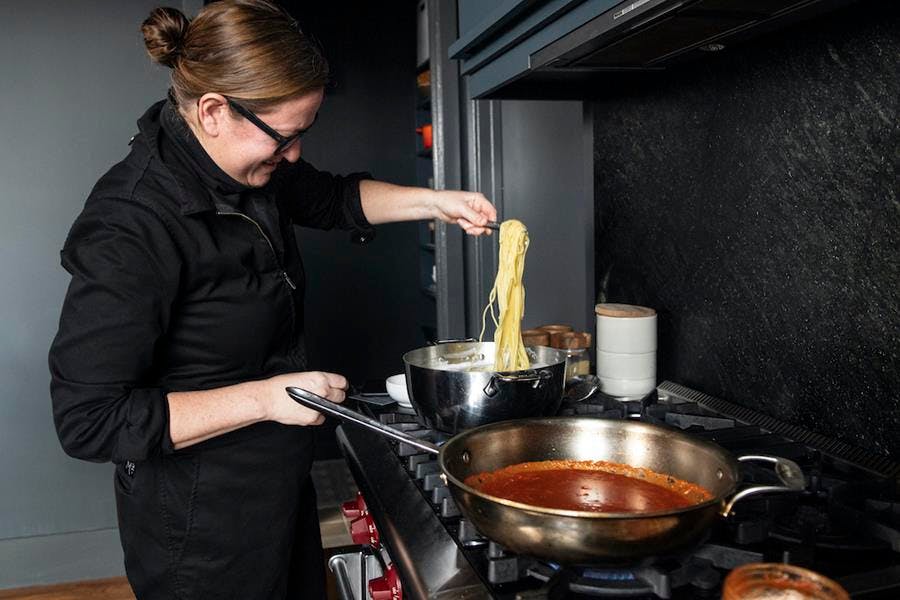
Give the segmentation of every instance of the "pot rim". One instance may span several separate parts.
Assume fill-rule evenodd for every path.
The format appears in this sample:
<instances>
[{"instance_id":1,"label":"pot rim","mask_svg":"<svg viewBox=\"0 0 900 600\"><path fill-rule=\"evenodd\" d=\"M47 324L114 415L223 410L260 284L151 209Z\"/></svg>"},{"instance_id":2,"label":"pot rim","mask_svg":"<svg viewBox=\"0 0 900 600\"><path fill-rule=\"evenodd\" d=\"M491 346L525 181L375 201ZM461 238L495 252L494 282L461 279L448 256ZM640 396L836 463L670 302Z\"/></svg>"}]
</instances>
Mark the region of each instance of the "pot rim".
<instances>
[{"instance_id":1,"label":"pot rim","mask_svg":"<svg viewBox=\"0 0 900 600\"><path fill-rule=\"evenodd\" d=\"M536 348L547 354L555 355L555 361L529 367L529 369L516 371L468 371L457 368L443 368L433 365L424 365L419 361L410 360L411 355L424 352L441 346L439 344L432 346L425 346L408 351L401 356L405 365L428 371L447 373L458 373L466 375L487 375L492 376L510 373L520 373L524 371L557 367L566 363L567 355L565 351L547 346L527 346L526 349ZM466 344L475 347L486 345L493 346L495 342L461 341L452 343L461 345Z\"/></svg>"},{"instance_id":2,"label":"pot rim","mask_svg":"<svg viewBox=\"0 0 900 600\"><path fill-rule=\"evenodd\" d=\"M603 512L570 510L542 507L510 500L484 493L466 484L451 473L445 463L446 446L450 443L486 430L503 428L512 422L521 424L566 421L594 421L588 417L572 417L568 416L525 419L492 423L473 428L455 435L445 444L441 446L438 458L440 468L446 478L456 489L494 503L536 514L553 517L584 518L605 520L650 519L680 515L713 507L717 508L717 512L734 493L741 481L741 474L737 461L721 447L709 441L693 438L685 434L652 424L627 421L611 421L624 427L637 428L646 428L685 438L690 442L715 452L723 458L733 475L731 484L723 491L715 495L709 500L681 508L650 512Z\"/></svg>"}]
</instances>

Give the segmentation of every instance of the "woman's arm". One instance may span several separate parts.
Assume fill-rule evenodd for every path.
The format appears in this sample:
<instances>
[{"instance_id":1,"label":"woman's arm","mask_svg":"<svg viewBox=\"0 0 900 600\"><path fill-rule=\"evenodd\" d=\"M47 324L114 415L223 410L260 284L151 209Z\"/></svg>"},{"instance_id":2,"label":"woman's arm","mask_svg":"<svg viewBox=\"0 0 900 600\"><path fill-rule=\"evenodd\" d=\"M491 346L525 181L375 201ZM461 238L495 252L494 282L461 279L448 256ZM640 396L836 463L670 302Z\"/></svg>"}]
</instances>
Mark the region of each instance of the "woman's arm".
<instances>
[{"instance_id":1,"label":"woman's arm","mask_svg":"<svg viewBox=\"0 0 900 600\"><path fill-rule=\"evenodd\" d=\"M305 389L335 402L343 402L348 383L344 377L336 374L321 372L302 372L276 376L265 380L247 382L210 390L185 392L171 392L167 395L169 414L169 433L175 449L181 449L228 432L262 421L275 421L290 425L318 425L324 422L324 416L293 401L285 392L286 387L293 386Z\"/></svg>"},{"instance_id":2,"label":"woman's arm","mask_svg":"<svg viewBox=\"0 0 900 600\"><path fill-rule=\"evenodd\" d=\"M491 231L483 226L489 221L495 221L497 217L496 209L481 193L473 192L442 190L401 186L373 180L364 180L359 183L361 205L367 220L373 225L390 222L432 219L436 218L448 223L456 223L471 235L491 234Z\"/></svg>"}]
</instances>

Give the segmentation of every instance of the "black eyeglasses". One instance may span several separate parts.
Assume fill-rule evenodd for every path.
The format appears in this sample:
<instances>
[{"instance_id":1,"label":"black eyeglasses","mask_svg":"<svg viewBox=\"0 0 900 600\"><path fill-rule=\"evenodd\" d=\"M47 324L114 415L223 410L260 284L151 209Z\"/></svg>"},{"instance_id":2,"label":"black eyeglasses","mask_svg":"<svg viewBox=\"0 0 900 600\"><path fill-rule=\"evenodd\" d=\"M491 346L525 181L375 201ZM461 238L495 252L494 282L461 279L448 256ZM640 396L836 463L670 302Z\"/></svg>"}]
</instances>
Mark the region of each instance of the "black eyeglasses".
<instances>
[{"instance_id":1,"label":"black eyeglasses","mask_svg":"<svg viewBox=\"0 0 900 600\"><path fill-rule=\"evenodd\" d=\"M275 150L274 154L280 154L287 150L294 142L303 137L308 129L299 132L290 137L286 137L280 134L265 123L254 113L231 98L226 97L229 106L277 142L277 146Z\"/></svg>"}]
</instances>

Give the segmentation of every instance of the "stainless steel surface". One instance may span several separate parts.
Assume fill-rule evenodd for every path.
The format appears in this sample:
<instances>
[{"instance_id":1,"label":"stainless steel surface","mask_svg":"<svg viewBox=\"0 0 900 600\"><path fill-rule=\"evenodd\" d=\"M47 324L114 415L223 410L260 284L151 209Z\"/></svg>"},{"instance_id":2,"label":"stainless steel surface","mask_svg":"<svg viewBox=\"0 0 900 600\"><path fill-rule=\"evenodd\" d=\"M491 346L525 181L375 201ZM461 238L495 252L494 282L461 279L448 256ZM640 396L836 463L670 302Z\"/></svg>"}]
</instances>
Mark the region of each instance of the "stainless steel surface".
<instances>
[{"instance_id":1,"label":"stainless steel surface","mask_svg":"<svg viewBox=\"0 0 900 600\"><path fill-rule=\"evenodd\" d=\"M409 444L419 449L432 454L438 454L439 450L437 446L427 441L415 438L399 430L387 426L372 418L342 406L301 388L289 387L285 390L291 398L309 408L370 429L399 441Z\"/></svg>"},{"instance_id":2,"label":"stainless steel surface","mask_svg":"<svg viewBox=\"0 0 900 600\"><path fill-rule=\"evenodd\" d=\"M720 444L739 464L744 486L765 486L776 481L770 465L737 460L742 454L773 453L795 460L811 478L803 494L782 494L776 503L752 497L741 503L729 526L711 526L702 542L675 554L619 561L591 560L590 572L613 574L616 579L582 577L584 567L556 572L564 579L573 578L578 590L550 589L550 577L557 567L527 554L514 553L480 535L452 498L450 489L433 481L442 473L436 456L415 453L405 444L396 445L371 430L343 425L337 429L338 440L378 527L383 542L394 559L408 600L468 597L469 593L502 600L593 595L584 590L604 590L613 597L657 597L678 600L719 597L721 578L738 565L765 560L763 556L790 556L794 560L813 561L802 565L836 579L852 593L874 598L897 598L900 587L896 520L890 513L871 508L896 501L895 477L876 477L868 466L859 466L852 457L833 458L808 445L770 431L780 425L769 418L764 428L718 410L716 399L665 381L653 398L628 404L600 395L585 402L563 407L588 420L632 420L661 425L668 431L689 428L690 437ZM382 422L413 432L439 444L446 438L439 433L417 427L412 412L392 408L371 411Z\"/></svg>"},{"instance_id":3,"label":"stainless steel surface","mask_svg":"<svg viewBox=\"0 0 900 600\"><path fill-rule=\"evenodd\" d=\"M428 426L452 434L488 423L514 419L552 415L558 410L564 389L566 355L564 351L546 347L530 347L526 349L533 367L525 371L502 373L493 371L494 346L492 342L458 342L419 348L403 355L410 399L416 411Z\"/></svg>"},{"instance_id":4,"label":"stainless steel surface","mask_svg":"<svg viewBox=\"0 0 900 600\"><path fill-rule=\"evenodd\" d=\"M799 492L805 487L799 466L787 459L754 454L743 459L772 461L785 486L759 486L733 496L740 479L738 461L719 446L670 429L644 423L572 417L557 417L493 423L455 435L441 447L437 461L459 509L482 534L515 552L571 564L603 560L621 560L669 553L697 542L716 518L728 514L739 497L768 492ZM488 495L463 483L467 477L523 462L565 459L607 461L647 469L702 486L712 494L712 500L684 508L651 513L604 513L553 509L529 505ZM288 393L308 406L325 410L338 417L371 430L414 445L421 441L384 425L343 407L327 406L331 402L293 387Z\"/></svg>"},{"instance_id":5,"label":"stainless steel surface","mask_svg":"<svg viewBox=\"0 0 900 600\"><path fill-rule=\"evenodd\" d=\"M328 566L335 576L337 590L342 600L365 600L369 597L367 581L383 576L383 571L380 561L370 552L359 552L333 555L328 562Z\"/></svg>"},{"instance_id":6,"label":"stainless steel surface","mask_svg":"<svg viewBox=\"0 0 900 600\"><path fill-rule=\"evenodd\" d=\"M738 463L730 454L718 446L669 429L643 423L583 418L549 418L521 420L484 426L455 436L442 446L439 462L459 507L481 533L516 552L572 564L603 560L621 560L668 553L697 542L727 504L733 504L732 496L739 481ZM713 494L713 500L681 509L637 515L558 510L531 506L486 495L462 483L468 476L522 462L552 459L602 460L648 469L703 486ZM800 468L789 461L778 459L790 471ZM765 491L797 491L792 485Z\"/></svg>"},{"instance_id":7,"label":"stainless steel surface","mask_svg":"<svg viewBox=\"0 0 900 600\"><path fill-rule=\"evenodd\" d=\"M409 478L402 465L395 459L388 440L367 429L343 425L336 430L337 440L364 497L385 546L394 564L398 567L403 586L403 597L407 600L430 600L440 598L490 598L479 576L466 559L461 549L450 537L441 521L426 502L409 502L422 496L413 480Z\"/></svg>"}]
</instances>

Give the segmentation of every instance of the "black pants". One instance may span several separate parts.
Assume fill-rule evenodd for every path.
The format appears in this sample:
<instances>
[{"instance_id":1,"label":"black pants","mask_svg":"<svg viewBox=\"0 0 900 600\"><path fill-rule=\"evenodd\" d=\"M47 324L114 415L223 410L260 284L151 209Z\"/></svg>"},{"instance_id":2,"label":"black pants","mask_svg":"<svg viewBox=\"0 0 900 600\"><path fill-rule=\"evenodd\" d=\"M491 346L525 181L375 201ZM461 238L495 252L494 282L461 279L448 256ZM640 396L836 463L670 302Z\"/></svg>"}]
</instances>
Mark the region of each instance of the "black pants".
<instances>
[{"instance_id":1,"label":"black pants","mask_svg":"<svg viewBox=\"0 0 900 600\"><path fill-rule=\"evenodd\" d=\"M326 583L325 562L320 533L316 493L311 478L307 478L308 484L301 493L297 527L297 534L291 560L286 600L326 599Z\"/></svg>"},{"instance_id":2,"label":"black pants","mask_svg":"<svg viewBox=\"0 0 900 600\"><path fill-rule=\"evenodd\" d=\"M317 599L325 597L324 559L320 539L315 491L309 475L313 452L311 432L304 428L265 423L239 430L240 434L224 436L171 455L136 464L133 472L121 465L116 468L116 500L127 575L138 600L256 600Z\"/></svg>"}]
</instances>

